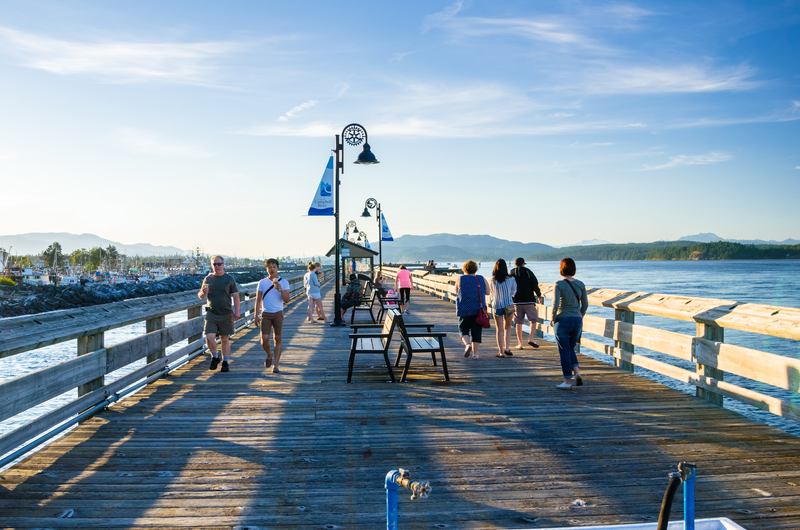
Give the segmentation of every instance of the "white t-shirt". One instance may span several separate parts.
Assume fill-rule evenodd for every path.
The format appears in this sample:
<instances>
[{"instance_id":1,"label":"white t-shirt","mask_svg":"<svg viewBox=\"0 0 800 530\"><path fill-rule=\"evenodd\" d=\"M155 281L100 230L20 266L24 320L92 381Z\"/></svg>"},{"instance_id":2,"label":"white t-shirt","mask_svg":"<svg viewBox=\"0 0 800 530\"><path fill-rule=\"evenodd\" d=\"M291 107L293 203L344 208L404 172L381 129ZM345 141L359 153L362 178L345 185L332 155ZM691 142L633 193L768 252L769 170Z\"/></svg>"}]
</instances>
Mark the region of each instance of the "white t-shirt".
<instances>
[{"instance_id":1,"label":"white t-shirt","mask_svg":"<svg viewBox=\"0 0 800 530\"><path fill-rule=\"evenodd\" d=\"M282 312L284 304L281 293L275 288L270 289L273 285L272 280L265 278L260 280L257 288L262 294L262 312L271 313ZM279 277L278 278L281 289L289 291L290 287L288 281Z\"/></svg>"}]
</instances>

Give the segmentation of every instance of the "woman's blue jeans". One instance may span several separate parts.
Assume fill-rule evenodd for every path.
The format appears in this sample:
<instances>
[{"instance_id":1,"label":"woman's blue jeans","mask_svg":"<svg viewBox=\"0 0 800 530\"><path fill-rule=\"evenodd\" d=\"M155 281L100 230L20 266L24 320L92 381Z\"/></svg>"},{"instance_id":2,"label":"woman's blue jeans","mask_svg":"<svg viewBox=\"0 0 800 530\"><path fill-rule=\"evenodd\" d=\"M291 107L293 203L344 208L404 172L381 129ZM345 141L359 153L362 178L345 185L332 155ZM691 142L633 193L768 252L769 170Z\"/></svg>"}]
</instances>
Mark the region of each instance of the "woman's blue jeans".
<instances>
[{"instance_id":1,"label":"woman's blue jeans","mask_svg":"<svg viewBox=\"0 0 800 530\"><path fill-rule=\"evenodd\" d=\"M564 378L571 378L573 374L573 367L579 366L575 351L575 347L582 331L582 318L578 317L559 317L554 327L554 331L559 352L562 371Z\"/></svg>"}]
</instances>

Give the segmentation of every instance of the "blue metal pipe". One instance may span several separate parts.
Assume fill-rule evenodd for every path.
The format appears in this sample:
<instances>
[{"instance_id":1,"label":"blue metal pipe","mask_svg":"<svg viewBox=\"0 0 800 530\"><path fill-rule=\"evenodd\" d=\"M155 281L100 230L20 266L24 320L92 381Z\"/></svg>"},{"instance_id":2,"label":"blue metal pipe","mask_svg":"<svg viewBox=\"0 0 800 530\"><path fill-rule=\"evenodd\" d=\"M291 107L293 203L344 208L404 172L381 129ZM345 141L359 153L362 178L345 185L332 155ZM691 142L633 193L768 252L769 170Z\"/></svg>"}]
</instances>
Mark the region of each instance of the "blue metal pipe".
<instances>
[{"instance_id":1,"label":"blue metal pipe","mask_svg":"<svg viewBox=\"0 0 800 530\"><path fill-rule=\"evenodd\" d=\"M387 530L397 530L398 526L398 497L397 493L398 489L397 482L401 475L398 470L394 470L387 473L385 480L387 511Z\"/></svg>"},{"instance_id":2,"label":"blue metal pipe","mask_svg":"<svg viewBox=\"0 0 800 530\"><path fill-rule=\"evenodd\" d=\"M400 469L388 472L385 479L385 484L387 499L387 530L397 530L398 526L398 499L397 492L400 486L408 489L412 492L411 501L420 498L426 498L432 490L429 482L411 481L408 471Z\"/></svg>"},{"instance_id":3,"label":"blue metal pipe","mask_svg":"<svg viewBox=\"0 0 800 530\"><path fill-rule=\"evenodd\" d=\"M684 462L681 471L683 475L684 483L684 530L695 530L695 492L696 470L694 464L689 464Z\"/></svg>"}]
</instances>

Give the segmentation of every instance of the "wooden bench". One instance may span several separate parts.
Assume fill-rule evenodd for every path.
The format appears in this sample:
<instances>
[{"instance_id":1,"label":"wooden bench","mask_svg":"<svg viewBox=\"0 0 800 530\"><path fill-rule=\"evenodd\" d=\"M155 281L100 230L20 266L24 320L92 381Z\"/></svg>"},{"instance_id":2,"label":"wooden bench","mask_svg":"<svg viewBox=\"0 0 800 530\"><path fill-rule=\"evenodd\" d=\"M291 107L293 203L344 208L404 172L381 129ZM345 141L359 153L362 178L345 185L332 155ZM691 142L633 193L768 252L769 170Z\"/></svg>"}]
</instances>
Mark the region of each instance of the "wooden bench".
<instances>
[{"instance_id":1,"label":"wooden bench","mask_svg":"<svg viewBox=\"0 0 800 530\"><path fill-rule=\"evenodd\" d=\"M351 342L351 347L348 366L348 370L347 383L351 383L355 357L358 354L382 354L384 358L391 381L395 383L395 378L389 358L388 353L397 317L400 314L396 312L390 312L382 326L380 325L372 325L352 326L357 332L349 335ZM358 329L380 327L382 332L376 333L359 333Z\"/></svg>"},{"instance_id":2,"label":"wooden bench","mask_svg":"<svg viewBox=\"0 0 800 530\"><path fill-rule=\"evenodd\" d=\"M423 324L417 324L413 325L405 324L402 315L398 313L394 319L399 332L401 336L401 344L394 366L398 367L404 350L406 353L406 360L401 378L401 382L405 382L409 369L412 358L415 353L430 353L432 358L432 365L437 367L436 353L440 353L445 381L449 381L449 375L447 367L443 338L447 335L443 332L431 332L433 325ZM410 333L407 329L413 327L428 327L427 332L416 332Z\"/></svg>"},{"instance_id":3,"label":"wooden bench","mask_svg":"<svg viewBox=\"0 0 800 530\"><path fill-rule=\"evenodd\" d=\"M368 311L373 324L380 321L378 319L376 322L376 317L373 312L373 308L375 305L380 303L377 292L373 290L371 297L362 299L359 305L351 307L351 327L354 323L356 311Z\"/></svg>"},{"instance_id":4,"label":"wooden bench","mask_svg":"<svg viewBox=\"0 0 800 530\"><path fill-rule=\"evenodd\" d=\"M378 312L375 320L379 323L381 322L383 318L389 310L399 310L398 302L399 298L395 296L391 297L392 298L382 296L378 293Z\"/></svg>"}]
</instances>

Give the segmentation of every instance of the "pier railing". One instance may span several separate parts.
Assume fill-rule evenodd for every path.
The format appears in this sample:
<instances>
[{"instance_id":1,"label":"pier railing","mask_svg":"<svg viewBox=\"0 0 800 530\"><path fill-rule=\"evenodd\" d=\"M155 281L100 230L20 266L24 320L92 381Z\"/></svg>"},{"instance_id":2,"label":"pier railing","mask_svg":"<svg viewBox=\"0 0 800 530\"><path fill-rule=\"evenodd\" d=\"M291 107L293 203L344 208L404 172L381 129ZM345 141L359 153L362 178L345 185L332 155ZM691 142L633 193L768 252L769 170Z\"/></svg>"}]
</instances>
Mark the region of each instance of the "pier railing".
<instances>
[{"instance_id":1,"label":"pier railing","mask_svg":"<svg viewBox=\"0 0 800 530\"><path fill-rule=\"evenodd\" d=\"M44 433L148 377L205 348L202 308L206 301L198 298L197 289L185 292L126 300L108 304L0 319L0 358L21 354L47 346L77 339L77 357L33 372L0 384L0 421L4 421L65 393L77 389L77 398L48 412L0 437L0 457L26 442ZM105 348L104 337L105 331L145 321L147 334ZM240 285L240 320L236 322L237 329L252 322L257 282ZM303 273L289 273L280 275L290 282L291 300L304 295ZM165 327L165 315L187 310L187 321ZM105 382L107 374L127 368L130 372L111 382ZM188 339L188 344L167 355L166 348ZM326 281L334 276L326 267L321 280ZM146 364L131 371L131 364L146 359Z\"/></svg>"},{"instance_id":2,"label":"pier railing","mask_svg":"<svg viewBox=\"0 0 800 530\"><path fill-rule=\"evenodd\" d=\"M721 406L724 396L783 417L800 422L800 405L725 381L725 374L731 374L790 392L792 401L799 401L797 395L800 388L800 359L724 343L724 329L743 331L783 339L800 340L800 309L731 301L586 287L590 305L614 309L614 319L586 314L580 346L614 358L616 366L631 372L637 366L696 387L697 396ZM426 271L413 271L414 288L455 303L455 277L430 274ZM696 335L689 335L634 323L637 314L648 315L696 323ZM538 304L539 320L534 325L539 337L544 331L553 335L551 306ZM635 352L635 346L696 364L693 371ZM540 283L541 294L552 300L553 284ZM398 269L383 267L384 276L394 278ZM602 343L602 339L613 341L613 345Z\"/></svg>"}]
</instances>

